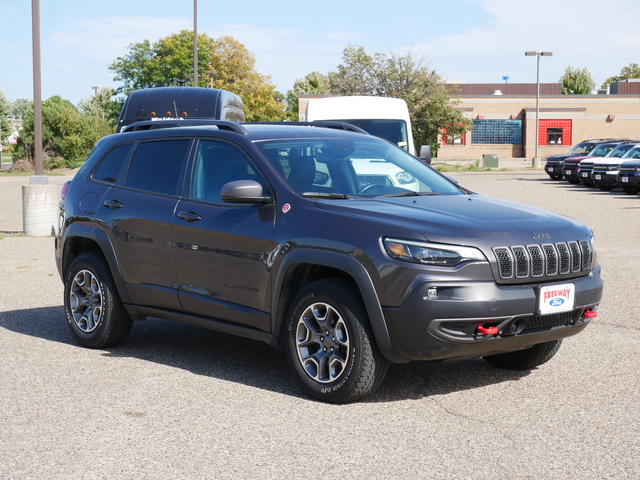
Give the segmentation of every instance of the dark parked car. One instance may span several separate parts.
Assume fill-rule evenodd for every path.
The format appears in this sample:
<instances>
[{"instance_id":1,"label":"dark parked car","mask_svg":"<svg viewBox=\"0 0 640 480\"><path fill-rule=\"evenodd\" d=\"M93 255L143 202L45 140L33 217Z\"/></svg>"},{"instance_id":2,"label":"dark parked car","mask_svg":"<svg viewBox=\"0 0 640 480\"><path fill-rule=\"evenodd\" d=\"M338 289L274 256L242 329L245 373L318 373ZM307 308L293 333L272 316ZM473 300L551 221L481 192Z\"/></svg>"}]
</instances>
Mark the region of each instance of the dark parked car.
<instances>
[{"instance_id":1,"label":"dark parked car","mask_svg":"<svg viewBox=\"0 0 640 480\"><path fill-rule=\"evenodd\" d=\"M640 192L640 159L636 160L623 161L619 166L619 170L617 176L617 182L622 188L625 193L630 194L636 194Z\"/></svg>"},{"instance_id":2,"label":"dark parked car","mask_svg":"<svg viewBox=\"0 0 640 480\"><path fill-rule=\"evenodd\" d=\"M618 145L623 141L611 141L613 142L599 143L588 155L582 156L573 156L565 159L563 168L564 174L564 179L570 183L576 185L581 183L580 171L579 171L582 160L583 161L593 162L594 157L604 157ZM584 175L587 176L587 172L583 170Z\"/></svg>"},{"instance_id":3,"label":"dark parked car","mask_svg":"<svg viewBox=\"0 0 640 480\"><path fill-rule=\"evenodd\" d=\"M539 209L477 195L460 187L399 147L370 135L321 126L244 124L220 121L216 126L166 128L119 133L100 140L71 183L66 186L61 204L60 231L55 240L56 263L64 285L64 307L68 324L78 342L90 348L110 348L125 340L134 322L150 317L171 319L263 341L285 351L293 372L308 395L329 402L349 402L366 396L382 383L389 362L436 361L481 357L493 365L514 369L532 369L552 358L564 337L580 333L596 314L603 287L591 232L583 223Z\"/></svg>"},{"instance_id":4,"label":"dark parked car","mask_svg":"<svg viewBox=\"0 0 640 480\"><path fill-rule=\"evenodd\" d=\"M549 156L546 160L545 171L553 180L561 180L564 175L564 159L575 156L585 156L589 154L597 144L612 140L614 139L593 139L591 140L585 140L572 147L568 153Z\"/></svg>"},{"instance_id":5,"label":"dark parked car","mask_svg":"<svg viewBox=\"0 0 640 480\"><path fill-rule=\"evenodd\" d=\"M595 186L604 191L609 191L617 186L617 175L620 163L636 158L640 158L640 146L636 143L621 144L616 147L604 157L594 159L591 174L591 178Z\"/></svg>"}]
</instances>

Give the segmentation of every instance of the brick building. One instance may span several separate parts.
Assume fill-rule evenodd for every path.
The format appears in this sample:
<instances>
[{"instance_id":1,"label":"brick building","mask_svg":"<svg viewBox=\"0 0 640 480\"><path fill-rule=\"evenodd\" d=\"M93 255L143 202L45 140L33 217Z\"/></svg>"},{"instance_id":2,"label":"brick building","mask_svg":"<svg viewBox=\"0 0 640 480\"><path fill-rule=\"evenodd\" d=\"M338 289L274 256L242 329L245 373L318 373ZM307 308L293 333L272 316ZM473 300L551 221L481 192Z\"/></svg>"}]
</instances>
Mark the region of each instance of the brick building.
<instances>
[{"instance_id":1,"label":"brick building","mask_svg":"<svg viewBox=\"0 0 640 480\"><path fill-rule=\"evenodd\" d=\"M439 159L458 159L481 158L483 154L496 154L502 157L533 158L535 153L536 84L458 84L457 89L461 107L473 124L472 130L457 138L449 138L444 131L438 155ZM621 138L640 139L640 81L612 83L608 91L593 95L561 95L561 83L540 84L538 154L542 158L552 155L567 152L571 146L587 138Z\"/></svg>"}]
</instances>

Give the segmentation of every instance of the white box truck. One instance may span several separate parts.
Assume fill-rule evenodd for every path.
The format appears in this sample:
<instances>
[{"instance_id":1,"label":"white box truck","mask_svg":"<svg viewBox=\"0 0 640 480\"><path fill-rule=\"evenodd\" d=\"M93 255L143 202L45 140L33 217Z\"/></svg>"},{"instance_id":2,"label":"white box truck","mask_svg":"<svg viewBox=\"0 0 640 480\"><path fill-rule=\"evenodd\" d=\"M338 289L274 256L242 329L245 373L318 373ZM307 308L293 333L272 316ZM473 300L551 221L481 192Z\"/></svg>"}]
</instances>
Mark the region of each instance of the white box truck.
<instances>
[{"instance_id":1,"label":"white box truck","mask_svg":"<svg viewBox=\"0 0 640 480\"><path fill-rule=\"evenodd\" d=\"M304 121L310 122L317 121L340 121L354 125L361 128L372 135L378 136L396 144L416 156L408 108L404 99L370 96L337 96L310 99L306 106ZM430 148L421 149L420 156L425 162L430 163Z\"/></svg>"}]
</instances>

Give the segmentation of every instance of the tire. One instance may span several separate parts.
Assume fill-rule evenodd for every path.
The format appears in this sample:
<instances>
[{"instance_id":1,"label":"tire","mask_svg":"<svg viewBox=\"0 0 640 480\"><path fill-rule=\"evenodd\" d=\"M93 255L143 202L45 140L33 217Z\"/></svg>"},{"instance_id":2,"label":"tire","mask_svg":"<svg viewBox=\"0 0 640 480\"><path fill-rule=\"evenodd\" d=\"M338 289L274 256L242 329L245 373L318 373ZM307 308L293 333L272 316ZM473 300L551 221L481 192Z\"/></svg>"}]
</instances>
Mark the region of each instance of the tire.
<instances>
[{"instance_id":1,"label":"tire","mask_svg":"<svg viewBox=\"0 0 640 480\"><path fill-rule=\"evenodd\" d=\"M598 187L601 191L605 191L606 192L611 191L614 187L614 185L608 184L602 184L598 185Z\"/></svg>"},{"instance_id":2,"label":"tire","mask_svg":"<svg viewBox=\"0 0 640 480\"><path fill-rule=\"evenodd\" d=\"M535 345L525 350L487 356L482 358L487 362L494 366L506 369L515 370L530 370L547 362L556 354L560 347L562 340L557 340Z\"/></svg>"},{"instance_id":3,"label":"tire","mask_svg":"<svg viewBox=\"0 0 640 480\"><path fill-rule=\"evenodd\" d=\"M567 177L566 179L570 184L574 185L578 185L580 184L580 180L572 177Z\"/></svg>"},{"instance_id":4,"label":"tire","mask_svg":"<svg viewBox=\"0 0 640 480\"><path fill-rule=\"evenodd\" d=\"M98 252L87 252L80 255L74 260L66 274L64 285L64 305L67 322L76 340L83 346L96 349L113 347L121 343L128 336L133 322L123 307L108 266L104 258Z\"/></svg>"},{"instance_id":5,"label":"tire","mask_svg":"<svg viewBox=\"0 0 640 480\"><path fill-rule=\"evenodd\" d=\"M325 402L344 403L360 399L370 394L380 386L388 370L388 360L383 357L376 344L362 299L349 282L341 279L326 279L311 283L300 291L292 303L288 318L285 343L286 354L291 368L305 392L312 397Z\"/></svg>"},{"instance_id":6,"label":"tire","mask_svg":"<svg viewBox=\"0 0 640 480\"><path fill-rule=\"evenodd\" d=\"M563 176L562 174L549 174L549 177L553 180L562 180Z\"/></svg>"},{"instance_id":7,"label":"tire","mask_svg":"<svg viewBox=\"0 0 640 480\"><path fill-rule=\"evenodd\" d=\"M633 185L624 185L622 188L625 193L628 194L632 195L636 194L640 191L640 187Z\"/></svg>"}]
</instances>

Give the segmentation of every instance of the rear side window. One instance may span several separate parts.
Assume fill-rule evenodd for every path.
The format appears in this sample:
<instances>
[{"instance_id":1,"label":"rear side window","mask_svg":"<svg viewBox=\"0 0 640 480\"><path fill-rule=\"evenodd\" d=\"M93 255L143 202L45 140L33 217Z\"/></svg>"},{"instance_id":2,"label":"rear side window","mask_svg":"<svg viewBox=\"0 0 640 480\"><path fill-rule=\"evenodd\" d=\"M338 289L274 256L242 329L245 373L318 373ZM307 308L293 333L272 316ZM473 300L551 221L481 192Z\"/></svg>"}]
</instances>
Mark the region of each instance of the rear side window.
<instances>
[{"instance_id":1,"label":"rear side window","mask_svg":"<svg viewBox=\"0 0 640 480\"><path fill-rule=\"evenodd\" d=\"M93 174L93 179L111 183L115 183L124 162L128 156L132 146L132 144L128 144L119 146L110 151L101 162Z\"/></svg>"},{"instance_id":2,"label":"rear side window","mask_svg":"<svg viewBox=\"0 0 640 480\"><path fill-rule=\"evenodd\" d=\"M135 152L131 161L125 184L128 187L162 194L175 195L183 163L190 143L188 139L157 141L141 143Z\"/></svg>"}]
</instances>

